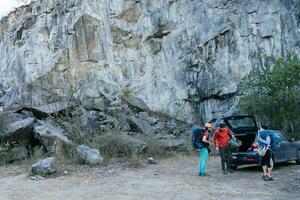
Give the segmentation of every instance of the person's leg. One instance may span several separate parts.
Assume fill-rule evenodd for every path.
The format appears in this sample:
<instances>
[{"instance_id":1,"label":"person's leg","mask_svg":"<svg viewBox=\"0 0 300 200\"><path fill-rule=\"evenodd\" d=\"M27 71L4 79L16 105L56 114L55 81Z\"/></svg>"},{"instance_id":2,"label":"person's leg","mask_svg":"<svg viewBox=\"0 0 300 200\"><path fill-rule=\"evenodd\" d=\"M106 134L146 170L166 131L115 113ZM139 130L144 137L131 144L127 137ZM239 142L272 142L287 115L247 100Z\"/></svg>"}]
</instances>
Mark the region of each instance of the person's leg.
<instances>
[{"instance_id":1,"label":"person's leg","mask_svg":"<svg viewBox=\"0 0 300 200\"><path fill-rule=\"evenodd\" d=\"M208 152L207 148L203 148L202 150L201 148L201 158L200 169L200 173L203 175L207 174L206 173L206 161L208 156Z\"/></svg>"},{"instance_id":2,"label":"person's leg","mask_svg":"<svg viewBox=\"0 0 300 200\"><path fill-rule=\"evenodd\" d=\"M260 161L263 171L263 179L266 175L267 177L267 170L266 159L266 155L261 157L261 161Z\"/></svg>"},{"instance_id":3,"label":"person's leg","mask_svg":"<svg viewBox=\"0 0 300 200\"><path fill-rule=\"evenodd\" d=\"M272 171L271 160L271 152L269 149L266 154L266 163L267 171L267 175L269 178L269 180L273 180L272 176L271 175Z\"/></svg>"},{"instance_id":4,"label":"person's leg","mask_svg":"<svg viewBox=\"0 0 300 200\"><path fill-rule=\"evenodd\" d=\"M230 168L232 164L232 154L230 146L226 147L226 166L228 171L232 172L234 171Z\"/></svg>"},{"instance_id":5,"label":"person's leg","mask_svg":"<svg viewBox=\"0 0 300 200\"><path fill-rule=\"evenodd\" d=\"M226 173L225 166L225 159L226 161L225 154L225 150L222 146L221 148L220 146L219 151L220 156L221 160L221 164L224 175Z\"/></svg>"},{"instance_id":6,"label":"person's leg","mask_svg":"<svg viewBox=\"0 0 300 200\"><path fill-rule=\"evenodd\" d=\"M199 176L201 173L201 166L202 156L202 152L200 148L199 151L199 159L198 170Z\"/></svg>"},{"instance_id":7,"label":"person's leg","mask_svg":"<svg viewBox=\"0 0 300 200\"><path fill-rule=\"evenodd\" d=\"M273 167L271 163L270 166L268 170L268 173L270 177L272 177L272 173Z\"/></svg>"},{"instance_id":8,"label":"person's leg","mask_svg":"<svg viewBox=\"0 0 300 200\"><path fill-rule=\"evenodd\" d=\"M267 166L265 164L263 167L262 165L263 171L263 175L266 176L267 174Z\"/></svg>"}]
</instances>

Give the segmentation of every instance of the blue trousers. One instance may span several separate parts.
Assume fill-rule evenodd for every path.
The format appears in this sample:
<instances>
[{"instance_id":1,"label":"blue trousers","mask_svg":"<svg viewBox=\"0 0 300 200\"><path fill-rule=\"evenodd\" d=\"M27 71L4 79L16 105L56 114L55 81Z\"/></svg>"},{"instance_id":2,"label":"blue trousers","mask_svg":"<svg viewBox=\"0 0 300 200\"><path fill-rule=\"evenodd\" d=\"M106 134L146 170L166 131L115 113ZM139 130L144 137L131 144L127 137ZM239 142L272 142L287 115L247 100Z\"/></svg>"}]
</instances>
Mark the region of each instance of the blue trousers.
<instances>
[{"instance_id":1,"label":"blue trousers","mask_svg":"<svg viewBox=\"0 0 300 200\"><path fill-rule=\"evenodd\" d=\"M208 156L208 152L207 148L203 148L201 149L200 150L200 155L199 164L199 168L198 166L199 173L204 174L206 173L206 163Z\"/></svg>"}]
</instances>

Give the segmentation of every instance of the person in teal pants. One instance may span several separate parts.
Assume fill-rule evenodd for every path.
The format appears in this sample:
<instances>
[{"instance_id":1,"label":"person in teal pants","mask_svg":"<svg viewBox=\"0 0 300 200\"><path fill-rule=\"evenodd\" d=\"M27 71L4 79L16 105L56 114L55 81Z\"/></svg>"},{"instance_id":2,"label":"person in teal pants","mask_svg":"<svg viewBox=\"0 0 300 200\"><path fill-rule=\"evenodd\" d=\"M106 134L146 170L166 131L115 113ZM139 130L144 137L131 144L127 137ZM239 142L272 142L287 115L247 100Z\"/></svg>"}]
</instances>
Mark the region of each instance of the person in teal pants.
<instances>
[{"instance_id":1,"label":"person in teal pants","mask_svg":"<svg viewBox=\"0 0 300 200\"><path fill-rule=\"evenodd\" d=\"M199 170L199 176L209 176L206 171L206 163L208 156L208 150L210 142L209 141L209 134L211 130L212 127L210 123L206 123L205 126L205 132L204 132L202 140L202 144L203 144L201 149L199 149L200 153Z\"/></svg>"}]
</instances>

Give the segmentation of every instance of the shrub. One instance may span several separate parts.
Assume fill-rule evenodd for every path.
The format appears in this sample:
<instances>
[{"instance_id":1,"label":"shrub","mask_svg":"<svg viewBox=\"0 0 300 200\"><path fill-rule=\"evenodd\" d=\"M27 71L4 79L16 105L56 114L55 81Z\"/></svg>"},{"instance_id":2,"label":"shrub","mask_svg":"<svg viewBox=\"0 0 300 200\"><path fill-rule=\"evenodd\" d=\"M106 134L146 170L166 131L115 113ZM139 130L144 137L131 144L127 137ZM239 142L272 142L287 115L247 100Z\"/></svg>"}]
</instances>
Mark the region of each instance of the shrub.
<instances>
[{"instance_id":1,"label":"shrub","mask_svg":"<svg viewBox=\"0 0 300 200\"><path fill-rule=\"evenodd\" d=\"M300 103L300 61L297 55L293 54L289 54L286 60L282 58L269 58L271 65L270 67L265 65L259 70L252 70L242 83L241 86L241 97L239 105L242 111L250 112L258 117L259 121L268 121L271 127L282 130L294 132L297 125L299 125L300 115L299 116L300 111L299 107Z\"/></svg>"}]
</instances>

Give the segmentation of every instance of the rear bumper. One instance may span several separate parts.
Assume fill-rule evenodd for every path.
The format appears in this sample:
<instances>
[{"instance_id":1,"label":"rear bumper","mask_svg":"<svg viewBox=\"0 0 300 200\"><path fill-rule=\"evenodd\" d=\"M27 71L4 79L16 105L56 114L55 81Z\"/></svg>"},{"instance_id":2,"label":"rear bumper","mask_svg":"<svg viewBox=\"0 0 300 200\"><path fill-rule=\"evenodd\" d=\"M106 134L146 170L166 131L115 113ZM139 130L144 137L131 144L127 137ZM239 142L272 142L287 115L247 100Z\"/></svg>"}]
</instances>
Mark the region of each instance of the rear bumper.
<instances>
[{"instance_id":1,"label":"rear bumper","mask_svg":"<svg viewBox=\"0 0 300 200\"><path fill-rule=\"evenodd\" d=\"M256 164L260 164L260 158L261 158L257 152L240 152L238 153L232 153L233 157L232 161L232 165L239 165Z\"/></svg>"}]
</instances>

